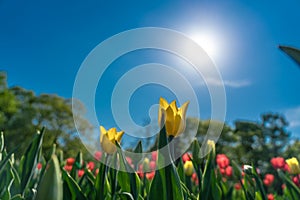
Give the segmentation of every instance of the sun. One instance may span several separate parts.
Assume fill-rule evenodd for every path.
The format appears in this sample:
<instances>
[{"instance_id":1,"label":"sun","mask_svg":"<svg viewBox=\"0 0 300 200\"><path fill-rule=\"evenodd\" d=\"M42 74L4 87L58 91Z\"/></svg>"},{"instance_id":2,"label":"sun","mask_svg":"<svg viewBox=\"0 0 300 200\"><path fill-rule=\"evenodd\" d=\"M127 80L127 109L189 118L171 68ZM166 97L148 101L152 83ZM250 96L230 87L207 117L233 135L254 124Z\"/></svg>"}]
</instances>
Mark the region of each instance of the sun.
<instances>
[{"instance_id":1,"label":"sun","mask_svg":"<svg viewBox=\"0 0 300 200\"><path fill-rule=\"evenodd\" d=\"M219 39L216 35L215 33L210 32L198 31L200 32L196 32L189 34L189 37L202 47L205 52L212 58L214 59L220 56L220 52L221 44Z\"/></svg>"}]
</instances>

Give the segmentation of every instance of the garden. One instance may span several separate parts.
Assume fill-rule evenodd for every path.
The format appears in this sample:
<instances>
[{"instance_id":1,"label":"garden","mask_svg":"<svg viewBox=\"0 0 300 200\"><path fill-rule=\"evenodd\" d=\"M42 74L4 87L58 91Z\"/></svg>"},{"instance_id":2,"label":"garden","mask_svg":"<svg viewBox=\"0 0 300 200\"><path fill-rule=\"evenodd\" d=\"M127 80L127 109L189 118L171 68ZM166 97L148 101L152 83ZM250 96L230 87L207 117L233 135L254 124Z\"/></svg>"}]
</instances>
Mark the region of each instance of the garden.
<instances>
[{"instance_id":1,"label":"garden","mask_svg":"<svg viewBox=\"0 0 300 200\"><path fill-rule=\"evenodd\" d=\"M142 1L138 0L122 1L20 1L0 0L0 200L300 200L300 51L299 0L285 1L201 1L197 0L183 1L170 0L158 1Z\"/></svg>"},{"instance_id":2,"label":"garden","mask_svg":"<svg viewBox=\"0 0 300 200\"><path fill-rule=\"evenodd\" d=\"M150 151L150 156L132 157L126 156L120 145L125 131L119 131L115 128L99 127L101 151L95 151L93 157L80 151L70 156L65 156L62 148L52 144L50 148L43 148L48 133L45 127L35 133L28 143L26 143L20 157L14 157L21 145L17 145L13 148L7 148L5 131L0 134L0 196L2 200L33 199L51 199L55 200L64 199L130 199L134 200L153 199L197 199L201 200L216 199L243 199L247 200L300 199L300 169L297 151L290 151L288 158L278 154L273 156L265 162L263 166L256 162L244 161L232 159L229 155L235 155L223 148L219 148L227 139L221 136L219 144L211 140L195 138L187 152L177 159L173 158L174 147L170 144L177 136L183 134L186 126L186 112L188 108L188 102L178 107L175 100L169 103L164 98L160 98L158 122L161 128L157 135L156 146ZM300 62L300 50L288 47L280 47L297 62ZM137 146L131 151L142 155L143 151L142 143L140 141ZM200 154L203 147L208 151L207 155ZM161 151L164 147L168 147L166 151ZM10 100L5 105L11 104Z\"/></svg>"}]
</instances>

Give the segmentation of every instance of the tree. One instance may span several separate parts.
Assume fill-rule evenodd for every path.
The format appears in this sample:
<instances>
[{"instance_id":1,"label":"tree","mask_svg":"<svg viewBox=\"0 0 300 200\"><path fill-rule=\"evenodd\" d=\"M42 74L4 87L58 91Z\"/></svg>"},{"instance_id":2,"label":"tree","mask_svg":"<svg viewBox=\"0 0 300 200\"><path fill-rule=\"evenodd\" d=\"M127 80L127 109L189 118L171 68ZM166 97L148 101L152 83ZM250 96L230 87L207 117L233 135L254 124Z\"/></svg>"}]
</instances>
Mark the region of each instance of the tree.
<instances>
[{"instance_id":1,"label":"tree","mask_svg":"<svg viewBox=\"0 0 300 200\"><path fill-rule=\"evenodd\" d=\"M267 148L268 152L271 157L278 156L283 153L287 144L290 134L291 133L288 133L286 129L288 125L288 123L283 115L276 113L267 113L262 115L262 120L261 124L264 136L264 142Z\"/></svg>"},{"instance_id":2,"label":"tree","mask_svg":"<svg viewBox=\"0 0 300 200\"><path fill-rule=\"evenodd\" d=\"M34 133L43 127L47 128L43 145L44 152L49 152L54 144L56 144L58 148L62 149L66 156L74 156L80 150L84 152L87 156L87 150L85 149L77 135L77 131L74 125L72 107L72 99L66 99L55 95L45 94L37 95L33 92L20 87L14 87L8 88L6 82L6 75L0 72L0 129L4 131L8 150L12 150L15 146L19 145L17 155L22 153L25 151L25 147L29 144ZM81 127L85 127L82 131L90 131L92 128L91 124L85 119L79 116ZM84 113L84 106L79 106L79 112Z\"/></svg>"},{"instance_id":3,"label":"tree","mask_svg":"<svg viewBox=\"0 0 300 200\"><path fill-rule=\"evenodd\" d=\"M256 167L257 166L261 163L259 163L262 159L262 154L264 151L263 146L262 148L263 142L263 137L262 130L261 126L257 123L256 122L244 121L236 121L235 123L234 134L238 137L237 142L237 144L234 151L236 160L241 164L251 164L253 163Z\"/></svg>"}]
</instances>

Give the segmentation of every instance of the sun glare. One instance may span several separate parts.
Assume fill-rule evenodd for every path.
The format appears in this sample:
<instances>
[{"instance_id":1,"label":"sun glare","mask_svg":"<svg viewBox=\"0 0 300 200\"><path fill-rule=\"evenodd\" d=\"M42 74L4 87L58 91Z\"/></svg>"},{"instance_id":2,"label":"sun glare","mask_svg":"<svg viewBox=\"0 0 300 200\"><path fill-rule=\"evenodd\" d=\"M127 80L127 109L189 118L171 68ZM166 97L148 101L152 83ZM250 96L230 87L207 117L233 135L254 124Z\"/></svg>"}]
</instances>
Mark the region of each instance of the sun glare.
<instances>
[{"instance_id":1,"label":"sun glare","mask_svg":"<svg viewBox=\"0 0 300 200\"><path fill-rule=\"evenodd\" d=\"M220 53L221 44L217 37L214 34L206 32L197 32L199 33L194 33L190 34L190 38L200 45L209 56L214 59L218 57Z\"/></svg>"}]
</instances>

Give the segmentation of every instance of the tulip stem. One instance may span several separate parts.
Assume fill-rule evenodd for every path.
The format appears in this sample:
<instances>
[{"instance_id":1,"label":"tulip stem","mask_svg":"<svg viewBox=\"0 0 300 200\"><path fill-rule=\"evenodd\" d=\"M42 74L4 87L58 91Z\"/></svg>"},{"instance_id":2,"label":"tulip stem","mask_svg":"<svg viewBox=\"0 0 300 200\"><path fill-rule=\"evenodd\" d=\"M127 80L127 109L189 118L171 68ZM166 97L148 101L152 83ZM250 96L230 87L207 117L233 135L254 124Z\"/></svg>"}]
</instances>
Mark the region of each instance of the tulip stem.
<instances>
[{"instance_id":1,"label":"tulip stem","mask_svg":"<svg viewBox=\"0 0 300 200\"><path fill-rule=\"evenodd\" d=\"M146 184L146 172L143 172L143 178L142 191L141 189L143 195L145 192L144 190L145 190L146 187L147 189ZM145 193L147 194L149 193L147 192Z\"/></svg>"},{"instance_id":2,"label":"tulip stem","mask_svg":"<svg viewBox=\"0 0 300 200\"><path fill-rule=\"evenodd\" d=\"M113 167L110 167L111 177L112 181L112 185L111 189L112 193L112 199L115 200L116 198L117 181L117 173L115 168L114 170L114 165L116 168L117 160L117 153L113 153L115 154L112 156Z\"/></svg>"},{"instance_id":3,"label":"tulip stem","mask_svg":"<svg viewBox=\"0 0 300 200\"><path fill-rule=\"evenodd\" d=\"M100 188L100 197L104 197L104 189L105 187L104 186L106 177L107 173L106 175L107 169L108 156L110 155L106 154L104 156L104 171L103 169L104 176L101 180L101 184L102 188ZM100 170L99 173L101 173Z\"/></svg>"},{"instance_id":4,"label":"tulip stem","mask_svg":"<svg viewBox=\"0 0 300 200\"><path fill-rule=\"evenodd\" d=\"M172 164L174 162L175 158L174 147L174 143L173 145L172 141L174 138L174 136L169 136L168 139L169 147L170 159L172 160L170 160Z\"/></svg>"}]
</instances>

